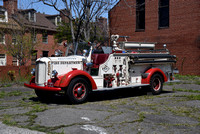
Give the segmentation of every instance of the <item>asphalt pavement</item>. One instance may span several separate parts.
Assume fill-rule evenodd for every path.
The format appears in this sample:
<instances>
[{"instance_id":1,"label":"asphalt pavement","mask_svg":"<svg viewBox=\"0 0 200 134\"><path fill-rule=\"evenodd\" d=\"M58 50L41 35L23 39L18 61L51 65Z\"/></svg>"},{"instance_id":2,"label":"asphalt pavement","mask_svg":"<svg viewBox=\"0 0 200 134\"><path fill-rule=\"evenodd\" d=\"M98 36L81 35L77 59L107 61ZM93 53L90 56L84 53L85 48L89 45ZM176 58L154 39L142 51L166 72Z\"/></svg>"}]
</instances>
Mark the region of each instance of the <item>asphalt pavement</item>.
<instances>
[{"instance_id":1,"label":"asphalt pavement","mask_svg":"<svg viewBox=\"0 0 200 134\"><path fill-rule=\"evenodd\" d=\"M90 96L88 102L77 105L71 105L65 97L56 95L50 100L41 102L37 97L32 89L25 88L25 87L16 85L9 87L4 87L0 88L0 133L5 134L41 134L45 133L60 134L120 134L138 134L136 133L145 134L196 134L200 134L200 85L193 83L176 83L172 85L165 85L161 94L155 96L143 89L133 88L122 89L110 91L93 92Z\"/></svg>"}]
</instances>

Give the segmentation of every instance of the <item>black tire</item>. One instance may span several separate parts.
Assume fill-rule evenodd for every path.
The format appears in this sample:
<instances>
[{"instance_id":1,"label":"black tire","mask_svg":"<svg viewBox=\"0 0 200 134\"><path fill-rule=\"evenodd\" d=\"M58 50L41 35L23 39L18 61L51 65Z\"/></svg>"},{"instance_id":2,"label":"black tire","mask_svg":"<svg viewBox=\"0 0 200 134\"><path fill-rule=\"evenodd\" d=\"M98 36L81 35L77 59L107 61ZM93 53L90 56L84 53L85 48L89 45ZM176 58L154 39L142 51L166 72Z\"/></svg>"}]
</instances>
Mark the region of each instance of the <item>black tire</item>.
<instances>
[{"instance_id":1,"label":"black tire","mask_svg":"<svg viewBox=\"0 0 200 134\"><path fill-rule=\"evenodd\" d=\"M88 83L85 79L78 77L74 79L70 82L70 83L67 89L66 94L71 103L75 104L79 104L85 102L87 99L89 94L90 88L88 87L90 87Z\"/></svg>"},{"instance_id":2,"label":"black tire","mask_svg":"<svg viewBox=\"0 0 200 134\"><path fill-rule=\"evenodd\" d=\"M163 80L161 75L159 74L155 74L151 77L150 82L150 88L153 95L157 95L161 93L163 88Z\"/></svg>"},{"instance_id":3,"label":"black tire","mask_svg":"<svg viewBox=\"0 0 200 134\"><path fill-rule=\"evenodd\" d=\"M39 100L46 101L51 99L51 97L52 99L55 94L55 92L47 91L39 90L35 90L36 95L38 96Z\"/></svg>"}]
</instances>

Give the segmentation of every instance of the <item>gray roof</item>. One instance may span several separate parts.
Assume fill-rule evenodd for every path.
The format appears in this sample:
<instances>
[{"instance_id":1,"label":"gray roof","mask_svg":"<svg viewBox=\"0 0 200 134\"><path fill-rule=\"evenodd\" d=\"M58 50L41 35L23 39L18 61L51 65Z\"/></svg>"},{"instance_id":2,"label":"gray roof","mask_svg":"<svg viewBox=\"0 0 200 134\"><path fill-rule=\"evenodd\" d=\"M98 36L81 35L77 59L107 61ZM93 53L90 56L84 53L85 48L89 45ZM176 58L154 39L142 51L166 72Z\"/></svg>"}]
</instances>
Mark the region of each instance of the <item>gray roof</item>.
<instances>
[{"instance_id":1,"label":"gray roof","mask_svg":"<svg viewBox=\"0 0 200 134\"><path fill-rule=\"evenodd\" d=\"M35 12L35 10L33 9L27 9L25 10L19 10L18 14L13 15L14 19L17 21L19 22L17 23L23 24L28 27L39 29L52 31L56 31L56 27L57 29L56 25L54 25L51 21L47 19L47 16L50 16L46 14L36 13L36 21L34 22L30 21L25 17L23 13L26 12L32 11Z\"/></svg>"}]
</instances>

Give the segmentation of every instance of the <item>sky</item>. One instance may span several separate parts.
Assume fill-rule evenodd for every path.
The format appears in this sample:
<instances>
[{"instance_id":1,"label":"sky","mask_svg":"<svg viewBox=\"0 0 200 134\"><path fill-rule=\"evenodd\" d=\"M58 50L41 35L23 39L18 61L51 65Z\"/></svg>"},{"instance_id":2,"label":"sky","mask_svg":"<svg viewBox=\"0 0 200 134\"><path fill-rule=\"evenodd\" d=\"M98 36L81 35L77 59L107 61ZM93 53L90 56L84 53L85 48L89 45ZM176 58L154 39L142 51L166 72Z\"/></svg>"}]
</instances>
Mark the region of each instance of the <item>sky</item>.
<instances>
[{"instance_id":1,"label":"sky","mask_svg":"<svg viewBox=\"0 0 200 134\"><path fill-rule=\"evenodd\" d=\"M33 8L38 12L52 15L54 14L58 14L58 11L57 11L53 8L43 4L42 2L31 4L31 2L30 2L31 0L18 0L18 8L21 9L28 9ZM3 0L0 0L0 5L2 6L3 4Z\"/></svg>"},{"instance_id":2,"label":"sky","mask_svg":"<svg viewBox=\"0 0 200 134\"><path fill-rule=\"evenodd\" d=\"M38 12L47 14L52 15L58 14L60 13L53 8L54 7L50 7L46 5L45 6L42 2L31 4L31 2L29 1L33 1L35 0L18 0L18 8L21 9L28 9L33 8ZM107 18L108 14L109 13L106 13L102 14L102 16ZM3 6L3 0L0 0L0 5Z\"/></svg>"}]
</instances>

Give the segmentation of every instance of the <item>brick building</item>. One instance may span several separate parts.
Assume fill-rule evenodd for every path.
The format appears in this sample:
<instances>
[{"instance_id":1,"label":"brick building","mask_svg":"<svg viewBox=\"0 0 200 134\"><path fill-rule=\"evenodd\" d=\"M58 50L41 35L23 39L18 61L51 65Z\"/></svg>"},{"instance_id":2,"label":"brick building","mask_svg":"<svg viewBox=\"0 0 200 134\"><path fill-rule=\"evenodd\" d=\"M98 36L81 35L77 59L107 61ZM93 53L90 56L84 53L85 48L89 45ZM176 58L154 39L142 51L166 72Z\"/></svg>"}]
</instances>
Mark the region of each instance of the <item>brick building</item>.
<instances>
[{"instance_id":1,"label":"brick building","mask_svg":"<svg viewBox=\"0 0 200 134\"><path fill-rule=\"evenodd\" d=\"M200 75L200 0L120 0L109 12L109 26L110 34L116 34L129 36L129 41L152 42L157 42L157 47L160 48L163 44L167 44L167 48L169 49L171 53L177 55L177 66L181 74Z\"/></svg>"},{"instance_id":2,"label":"brick building","mask_svg":"<svg viewBox=\"0 0 200 134\"><path fill-rule=\"evenodd\" d=\"M15 41L14 37L7 32L7 31L12 30L16 30L14 31L20 30L25 27L27 30L28 28L26 35L31 34L33 41L38 43L33 53L32 58L26 65L28 66L33 65L35 64L35 60L40 57L47 57L53 55L55 50L59 49L64 52L65 52L65 50L64 46L56 42L54 38L54 34L57 32L57 28L58 24L62 21L63 16L62 17L58 14L59 15L49 15L38 13L33 9L20 10L17 6L17 0L3 0L3 6L0 6L0 72L4 72L7 73L9 67L9 70L18 70L16 69L19 64L15 57L13 57L7 54L7 52L3 49L2 44L6 44L6 40L10 40Z\"/></svg>"}]
</instances>

